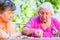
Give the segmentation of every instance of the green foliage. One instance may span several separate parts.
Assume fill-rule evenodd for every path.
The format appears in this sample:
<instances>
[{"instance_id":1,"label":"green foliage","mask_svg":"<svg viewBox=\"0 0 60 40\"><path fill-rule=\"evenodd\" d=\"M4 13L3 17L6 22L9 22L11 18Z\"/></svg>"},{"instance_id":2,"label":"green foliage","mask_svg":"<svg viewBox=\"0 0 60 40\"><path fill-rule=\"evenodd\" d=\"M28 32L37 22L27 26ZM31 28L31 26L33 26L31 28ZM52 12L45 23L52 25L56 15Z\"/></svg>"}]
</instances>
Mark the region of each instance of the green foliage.
<instances>
[{"instance_id":1,"label":"green foliage","mask_svg":"<svg viewBox=\"0 0 60 40\"><path fill-rule=\"evenodd\" d=\"M22 32L22 28L23 28L25 24L20 24L22 25L18 25L18 30L19 28L20 32Z\"/></svg>"}]
</instances>

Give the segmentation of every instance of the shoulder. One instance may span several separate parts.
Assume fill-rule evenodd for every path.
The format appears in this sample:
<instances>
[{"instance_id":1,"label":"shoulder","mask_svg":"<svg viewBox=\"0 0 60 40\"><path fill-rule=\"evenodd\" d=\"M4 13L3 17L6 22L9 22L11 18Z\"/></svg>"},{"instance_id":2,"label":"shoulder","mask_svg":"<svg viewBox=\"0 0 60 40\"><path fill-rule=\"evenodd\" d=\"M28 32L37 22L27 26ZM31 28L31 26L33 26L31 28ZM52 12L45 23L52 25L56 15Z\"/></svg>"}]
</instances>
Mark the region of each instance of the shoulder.
<instances>
[{"instance_id":1,"label":"shoulder","mask_svg":"<svg viewBox=\"0 0 60 40\"><path fill-rule=\"evenodd\" d=\"M32 21L37 21L39 18L39 16L33 16L29 19Z\"/></svg>"},{"instance_id":2,"label":"shoulder","mask_svg":"<svg viewBox=\"0 0 60 40\"><path fill-rule=\"evenodd\" d=\"M57 19L53 17L51 18L54 25L56 26L60 26L60 21Z\"/></svg>"},{"instance_id":3,"label":"shoulder","mask_svg":"<svg viewBox=\"0 0 60 40\"><path fill-rule=\"evenodd\" d=\"M57 18L51 17L51 20L54 22L59 23L60 22Z\"/></svg>"}]
</instances>

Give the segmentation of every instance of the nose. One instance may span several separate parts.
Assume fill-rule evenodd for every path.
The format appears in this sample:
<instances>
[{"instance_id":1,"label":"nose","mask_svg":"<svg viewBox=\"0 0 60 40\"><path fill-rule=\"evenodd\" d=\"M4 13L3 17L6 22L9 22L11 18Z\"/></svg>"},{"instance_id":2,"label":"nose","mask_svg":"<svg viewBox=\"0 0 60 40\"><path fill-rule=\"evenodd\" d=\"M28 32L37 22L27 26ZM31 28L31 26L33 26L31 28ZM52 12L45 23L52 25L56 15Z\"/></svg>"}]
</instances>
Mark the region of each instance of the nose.
<instances>
[{"instance_id":1,"label":"nose","mask_svg":"<svg viewBox=\"0 0 60 40\"><path fill-rule=\"evenodd\" d=\"M44 13L43 18L46 19L46 14L45 15Z\"/></svg>"},{"instance_id":2,"label":"nose","mask_svg":"<svg viewBox=\"0 0 60 40\"><path fill-rule=\"evenodd\" d=\"M12 18L12 15L9 17Z\"/></svg>"},{"instance_id":3,"label":"nose","mask_svg":"<svg viewBox=\"0 0 60 40\"><path fill-rule=\"evenodd\" d=\"M10 18L12 18L12 14L10 14Z\"/></svg>"}]
</instances>

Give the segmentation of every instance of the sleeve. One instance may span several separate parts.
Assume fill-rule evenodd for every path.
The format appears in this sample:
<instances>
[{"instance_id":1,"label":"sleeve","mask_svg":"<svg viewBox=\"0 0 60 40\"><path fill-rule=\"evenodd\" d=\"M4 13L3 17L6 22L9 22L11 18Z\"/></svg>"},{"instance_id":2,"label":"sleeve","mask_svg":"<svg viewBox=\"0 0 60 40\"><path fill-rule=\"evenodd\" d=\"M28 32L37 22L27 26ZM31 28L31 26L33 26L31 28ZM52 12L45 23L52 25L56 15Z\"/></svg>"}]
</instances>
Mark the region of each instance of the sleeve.
<instances>
[{"instance_id":1,"label":"sleeve","mask_svg":"<svg viewBox=\"0 0 60 40\"><path fill-rule=\"evenodd\" d=\"M30 19L26 24L24 27L24 28L28 28L32 29L34 26L34 18L33 17L31 18Z\"/></svg>"},{"instance_id":2,"label":"sleeve","mask_svg":"<svg viewBox=\"0 0 60 40\"><path fill-rule=\"evenodd\" d=\"M60 25L60 21L59 21L56 19L54 19L54 23L57 29L59 29Z\"/></svg>"},{"instance_id":3,"label":"sleeve","mask_svg":"<svg viewBox=\"0 0 60 40\"><path fill-rule=\"evenodd\" d=\"M58 32L58 36L60 37L60 21L56 19L54 19L54 23L56 28L57 28Z\"/></svg>"}]
</instances>

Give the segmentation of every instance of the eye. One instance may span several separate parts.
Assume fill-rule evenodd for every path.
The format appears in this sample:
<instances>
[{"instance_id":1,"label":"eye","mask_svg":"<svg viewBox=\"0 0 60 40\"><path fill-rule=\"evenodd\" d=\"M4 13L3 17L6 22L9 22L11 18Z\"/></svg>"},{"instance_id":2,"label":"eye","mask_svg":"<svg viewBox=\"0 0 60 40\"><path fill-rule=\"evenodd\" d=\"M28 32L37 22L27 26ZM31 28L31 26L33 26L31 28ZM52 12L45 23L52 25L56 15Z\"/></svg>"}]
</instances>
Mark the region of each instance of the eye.
<instances>
[{"instance_id":1,"label":"eye","mask_svg":"<svg viewBox=\"0 0 60 40\"><path fill-rule=\"evenodd\" d=\"M45 13L43 12L39 13L42 15Z\"/></svg>"},{"instance_id":2,"label":"eye","mask_svg":"<svg viewBox=\"0 0 60 40\"><path fill-rule=\"evenodd\" d=\"M50 13L46 12L46 16L47 15Z\"/></svg>"}]
</instances>

